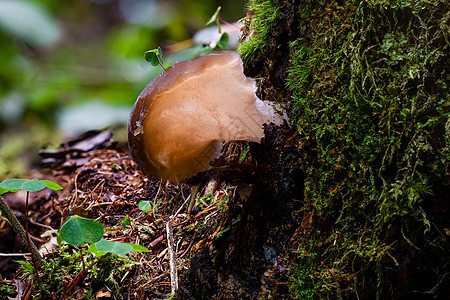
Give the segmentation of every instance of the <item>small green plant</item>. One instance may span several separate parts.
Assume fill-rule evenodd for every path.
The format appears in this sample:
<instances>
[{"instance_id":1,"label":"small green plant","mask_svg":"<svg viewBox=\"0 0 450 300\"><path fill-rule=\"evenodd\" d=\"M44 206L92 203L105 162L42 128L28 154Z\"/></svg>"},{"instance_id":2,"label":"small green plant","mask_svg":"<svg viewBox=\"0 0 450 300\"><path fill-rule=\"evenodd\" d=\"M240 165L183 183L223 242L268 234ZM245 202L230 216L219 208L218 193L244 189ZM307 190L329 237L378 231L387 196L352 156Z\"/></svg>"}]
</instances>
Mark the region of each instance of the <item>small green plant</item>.
<instances>
[{"instance_id":1,"label":"small green plant","mask_svg":"<svg viewBox=\"0 0 450 300\"><path fill-rule=\"evenodd\" d=\"M290 277L289 288L292 293L296 299L315 299L317 295L317 291L321 284L320 280L317 279L314 273L314 261L316 258L317 254L313 253L308 253L304 251L298 251L297 256L298 254L297 260L298 258L299 263L293 266L292 273Z\"/></svg>"},{"instance_id":2,"label":"small green plant","mask_svg":"<svg viewBox=\"0 0 450 300\"><path fill-rule=\"evenodd\" d=\"M8 297L10 297L14 299L16 299L17 294L17 290L15 286L11 283L3 282L0 278L0 299L8 299Z\"/></svg>"},{"instance_id":3,"label":"small green plant","mask_svg":"<svg viewBox=\"0 0 450 300\"><path fill-rule=\"evenodd\" d=\"M144 55L145 60L155 67L159 65L164 71L170 68L172 65L164 65L163 54L160 46L159 48L152 49L145 52ZM209 53L215 50L222 50L227 48L229 44L229 37L228 33L224 32L220 37L215 46L216 47L212 47L208 45L203 46L203 47L199 53L200 55L204 55ZM222 33L221 26L221 22L230 26L237 27L237 26L228 22L224 20L220 17L219 13L221 9L221 6L219 6L216 11L210 19L206 24L206 26L211 24L216 23L218 28L219 33Z\"/></svg>"},{"instance_id":4,"label":"small green plant","mask_svg":"<svg viewBox=\"0 0 450 300\"><path fill-rule=\"evenodd\" d=\"M148 252L148 249L142 246L130 243L125 243L114 241L109 241L102 238L104 231L103 225L98 221L81 217L77 215L73 215L68 218L60 229L58 237L59 242L65 241L72 246L79 246L85 244L90 244L87 251L100 258L92 262L89 266L85 266L85 260L83 257L83 250L80 248L81 261L83 266L82 270L70 283L65 293L65 296L72 289L86 272L98 263L109 253L113 254L124 255L130 252Z\"/></svg>"},{"instance_id":5,"label":"small green plant","mask_svg":"<svg viewBox=\"0 0 450 300\"><path fill-rule=\"evenodd\" d=\"M206 24L206 26L216 23L219 33L221 33L221 22L227 25L229 25L235 27L237 26L235 25L230 23L221 18L220 15L221 6L218 6L218 7L215 12Z\"/></svg>"},{"instance_id":6,"label":"small green plant","mask_svg":"<svg viewBox=\"0 0 450 300\"><path fill-rule=\"evenodd\" d=\"M22 190L27 192L26 196L25 229L24 229L1 196L0 197L0 209L5 218L13 228L19 236L24 244L27 246L32 254L31 256L33 264L33 267L36 277L37 282L40 286L40 280L38 270L42 264L42 258L35 245L31 241L28 231L28 207L29 193L39 191L47 187L53 190L59 190L63 188L55 183L48 180L39 180L35 178L33 180L23 179L13 179L5 180L0 183L0 195L1 195L7 192L16 192Z\"/></svg>"},{"instance_id":7,"label":"small green plant","mask_svg":"<svg viewBox=\"0 0 450 300\"><path fill-rule=\"evenodd\" d=\"M32 255L33 262L36 272L42 262L42 259L35 245L32 243L28 233L28 205L29 193L39 191L47 187L53 190L59 190L63 188L59 185L49 180L39 180L35 178L33 180L23 179L13 179L5 180L0 183L0 194L1 195L7 192L16 192L22 190L27 192L26 199L26 208L25 231L2 197L0 195L0 207L2 213L21 239L29 248ZM39 282L39 278L37 275L37 279Z\"/></svg>"},{"instance_id":8,"label":"small green plant","mask_svg":"<svg viewBox=\"0 0 450 300\"><path fill-rule=\"evenodd\" d=\"M216 11L206 24L206 26L207 26L215 22L218 28L218 32L222 34L221 26L221 22L228 25L235 27L237 27L236 26L222 19L219 14L221 9L221 5L220 7L219 5ZM228 45L229 40L229 36L228 33L224 32L221 36L214 49L218 50L226 48ZM213 50L210 46L206 46L205 49L206 50L212 51Z\"/></svg>"},{"instance_id":9,"label":"small green plant","mask_svg":"<svg viewBox=\"0 0 450 300\"><path fill-rule=\"evenodd\" d=\"M198 205L201 210L203 210L210 205L215 201L215 195L213 194L208 194L199 198L199 203Z\"/></svg>"},{"instance_id":10,"label":"small green plant","mask_svg":"<svg viewBox=\"0 0 450 300\"><path fill-rule=\"evenodd\" d=\"M23 179L13 179L5 180L0 183L0 195L1 195L7 192L16 192L22 190L29 192L34 192L39 191L47 187L53 190L59 190L63 188L61 186L49 180L39 180L35 178L33 180Z\"/></svg>"},{"instance_id":11,"label":"small green plant","mask_svg":"<svg viewBox=\"0 0 450 300\"><path fill-rule=\"evenodd\" d=\"M142 200L144 201L140 201L138 205L139 205L139 209L144 212L148 212L148 211L152 210L152 203L150 201L146 201Z\"/></svg>"},{"instance_id":12,"label":"small green plant","mask_svg":"<svg viewBox=\"0 0 450 300\"><path fill-rule=\"evenodd\" d=\"M171 67L171 65L164 66L164 62L162 56L162 51L160 47L156 48L158 49L154 49L146 51L144 55L145 59L153 65L151 66L156 66L160 65L163 69L163 71L164 71Z\"/></svg>"},{"instance_id":13,"label":"small green plant","mask_svg":"<svg viewBox=\"0 0 450 300\"><path fill-rule=\"evenodd\" d=\"M84 299L92 299L92 295L96 292L99 286L106 287L113 295L119 295L122 286L120 282L125 270L129 270L134 266L140 264L127 256L113 255L105 255L91 268L86 271L83 276L79 276L83 271L85 266L89 266L97 261L98 257L94 255L86 255L85 246L83 252L76 247L65 244L60 246L56 255L47 256L44 260L40 273L41 279L41 285L35 288L35 292L31 295L31 299L78 299L80 294L83 294ZM18 261L20 264L18 275L19 280L27 279L28 281L34 279L34 270L31 264L25 261ZM68 289L69 285L76 276L79 282L83 277L83 282L78 284L79 290L75 286L69 293ZM65 293L66 298L62 297ZM84 259L84 266L82 261Z\"/></svg>"},{"instance_id":14,"label":"small green plant","mask_svg":"<svg viewBox=\"0 0 450 300\"><path fill-rule=\"evenodd\" d=\"M126 215L122 221L121 223L122 227L127 227L132 225L132 220L130 216L128 215Z\"/></svg>"},{"instance_id":15,"label":"small green plant","mask_svg":"<svg viewBox=\"0 0 450 300\"><path fill-rule=\"evenodd\" d=\"M68 218L59 231L58 240L60 242L64 241L73 246L79 246L83 244L90 244L88 251L98 256L102 256L108 253L123 255L127 254L130 252L148 252L148 249L142 246L130 243L126 243L106 240L102 239L104 228L100 222L94 220L81 217L77 215L75 215Z\"/></svg>"},{"instance_id":16,"label":"small green plant","mask_svg":"<svg viewBox=\"0 0 450 300\"><path fill-rule=\"evenodd\" d=\"M64 293L65 296L72 289L85 273L98 263L109 253L113 254L124 255L132 251L137 252L146 252L149 250L142 246L129 243L123 243L115 241L109 241L102 239L104 228L100 222L75 215L68 218L58 232L58 242L64 241L71 246L79 246L85 244L90 244L88 251L99 258L87 266L83 257L83 251L81 247L79 252L82 264L82 269L69 284ZM39 286L41 285L38 270L44 265L48 265L48 263L44 262L35 245L31 242L28 232L28 219L25 220L25 230L11 211L2 197L0 196L0 207L2 215L11 225L23 241L31 251L33 264L23 261L18 262L24 272L30 276L34 273ZM0 195L8 192L16 192L22 190L27 191L26 202L26 216L28 216L28 205L29 193L39 191L47 187L53 190L59 190L63 188L52 181L46 180L39 180L35 178L34 180L22 179L12 179L6 180L0 183Z\"/></svg>"},{"instance_id":17,"label":"small green plant","mask_svg":"<svg viewBox=\"0 0 450 300\"><path fill-rule=\"evenodd\" d=\"M207 26L215 22L217 24L219 31L220 34L221 32L220 21L221 19L219 15L220 9L221 11L221 6L218 6L217 10L216 11L206 24L206 26Z\"/></svg>"},{"instance_id":18,"label":"small green plant","mask_svg":"<svg viewBox=\"0 0 450 300\"><path fill-rule=\"evenodd\" d=\"M81 217L77 215L74 215L67 218L67 219L59 231L58 240L59 242L66 241L70 245L74 246L78 246L86 243L90 244L98 241L102 238L104 231L103 225L99 222L94 220Z\"/></svg>"},{"instance_id":19,"label":"small green plant","mask_svg":"<svg viewBox=\"0 0 450 300\"><path fill-rule=\"evenodd\" d=\"M229 36L228 33L224 32L221 36L219 40L214 48L214 49L219 50L224 49L228 47L229 40Z\"/></svg>"}]
</instances>

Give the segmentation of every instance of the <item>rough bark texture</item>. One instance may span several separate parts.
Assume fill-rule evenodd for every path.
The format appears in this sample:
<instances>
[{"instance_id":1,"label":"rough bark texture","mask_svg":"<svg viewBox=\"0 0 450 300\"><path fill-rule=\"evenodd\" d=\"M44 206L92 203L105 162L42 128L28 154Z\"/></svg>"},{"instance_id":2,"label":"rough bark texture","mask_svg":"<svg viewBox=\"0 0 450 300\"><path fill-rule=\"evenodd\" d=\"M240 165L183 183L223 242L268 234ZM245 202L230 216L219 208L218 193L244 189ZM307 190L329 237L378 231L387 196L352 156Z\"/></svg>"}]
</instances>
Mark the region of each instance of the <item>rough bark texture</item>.
<instances>
[{"instance_id":1,"label":"rough bark texture","mask_svg":"<svg viewBox=\"0 0 450 300\"><path fill-rule=\"evenodd\" d=\"M251 195L232 230L217 241L214 248L206 249L191 266L190 275L183 279L179 298L281 298L312 299L316 298L373 299L426 299L441 298L448 294L449 254L448 250L449 172L448 168L450 135L448 86L449 36L449 6L447 1L298 1L253 0L248 4L249 12L239 53L243 59L247 74L258 79L260 99L279 101L287 106L294 129L266 127L266 136L258 156L260 169Z\"/></svg>"}]
</instances>

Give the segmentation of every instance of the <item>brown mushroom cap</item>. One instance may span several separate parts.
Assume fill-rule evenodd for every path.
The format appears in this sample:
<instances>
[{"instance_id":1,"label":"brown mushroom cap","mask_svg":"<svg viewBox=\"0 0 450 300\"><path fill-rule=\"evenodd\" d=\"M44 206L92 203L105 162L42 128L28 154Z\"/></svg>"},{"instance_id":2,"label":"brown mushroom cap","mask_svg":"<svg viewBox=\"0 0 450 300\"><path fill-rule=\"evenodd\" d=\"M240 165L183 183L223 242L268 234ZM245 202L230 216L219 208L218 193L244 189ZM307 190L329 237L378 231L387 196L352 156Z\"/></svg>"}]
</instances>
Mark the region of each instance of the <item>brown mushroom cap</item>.
<instances>
[{"instance_id":1,"label":"brown mushroom cap","mask_svg":"<svg viewBox=\"0 0 450 300\"><path fill-rule=\"evenodd\" d=\"M209 163L220 154L221 142L239 140L259 142L263 134L262 124L270 122L281 123L281 118L272 107L256 97L254 80L243 75L242 61L236 52L226 51L176 63L170 68L151 81L139 96L131 112L128 124L128 143L133 158L146 174L174 182L178 182L199 172L209 169Z\"/></svg>"}]
</instances>

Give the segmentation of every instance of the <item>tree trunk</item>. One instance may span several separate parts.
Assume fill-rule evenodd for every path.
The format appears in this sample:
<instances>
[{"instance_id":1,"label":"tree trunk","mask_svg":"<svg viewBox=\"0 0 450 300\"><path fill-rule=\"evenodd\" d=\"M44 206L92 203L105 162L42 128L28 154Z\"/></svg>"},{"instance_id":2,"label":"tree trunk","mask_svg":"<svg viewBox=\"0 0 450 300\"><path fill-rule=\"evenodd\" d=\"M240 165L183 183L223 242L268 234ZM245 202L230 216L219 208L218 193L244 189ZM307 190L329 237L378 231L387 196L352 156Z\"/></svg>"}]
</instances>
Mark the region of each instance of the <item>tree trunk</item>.
<instances>
[{"instance_id":1,"label":"tree trunk","mask_svg":"<svg viewBox=\"0 0 450 300\"><path fill-rule=\"evenodd\" d=\"M449 253L449 194L450 177L448 168L450 140L448 81L449 41L449 1L299 1L254 0L249 2L249 11L239 52L244 62L246 74L258 79L260 99L277 101L288 109L291 126L266 126L266 138L255 152L260 170L249 199L240 213L230 217L232 228L217 241L212 249L205 249L191 264L191 269L182 280L178 298L215 299L231 298L356 299L438 299L448 295Z\"/></svg>"}]
</instances>

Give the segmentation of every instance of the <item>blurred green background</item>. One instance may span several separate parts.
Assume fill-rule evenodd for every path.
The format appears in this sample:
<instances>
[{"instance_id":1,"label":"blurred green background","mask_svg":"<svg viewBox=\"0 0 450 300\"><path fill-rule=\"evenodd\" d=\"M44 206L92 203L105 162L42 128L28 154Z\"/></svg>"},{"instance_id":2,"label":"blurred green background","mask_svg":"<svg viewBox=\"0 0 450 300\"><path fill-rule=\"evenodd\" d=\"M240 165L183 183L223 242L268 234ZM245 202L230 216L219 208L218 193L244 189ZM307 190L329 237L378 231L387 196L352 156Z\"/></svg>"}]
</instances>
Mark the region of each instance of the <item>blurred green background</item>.
<instances>
[{"instance_id":1,"label":"blurred green background","mask_svg":"<svg viewBox=\"0 0 450 300\"><path fill-rule=\"evenodd\" d=\"M99 129L109 126L117 129L116 139L124 141L126 137L124 127L129 112L139 94L149 81L161 71L144 60L144 51L161 46L168 61L188 59L198 54L203 42L193 42L192 38L200 30L204 29L206 23L219 6L223 7L219 15L226 21L235 22L245 17L246 0L159 0L74 0L70 1L50 0L0 0L0 179L19 176L29 170L31 165L40 161L36 151L47 144L57 146L64 140L90 129Z\"/></svg>"}]
</instances>

